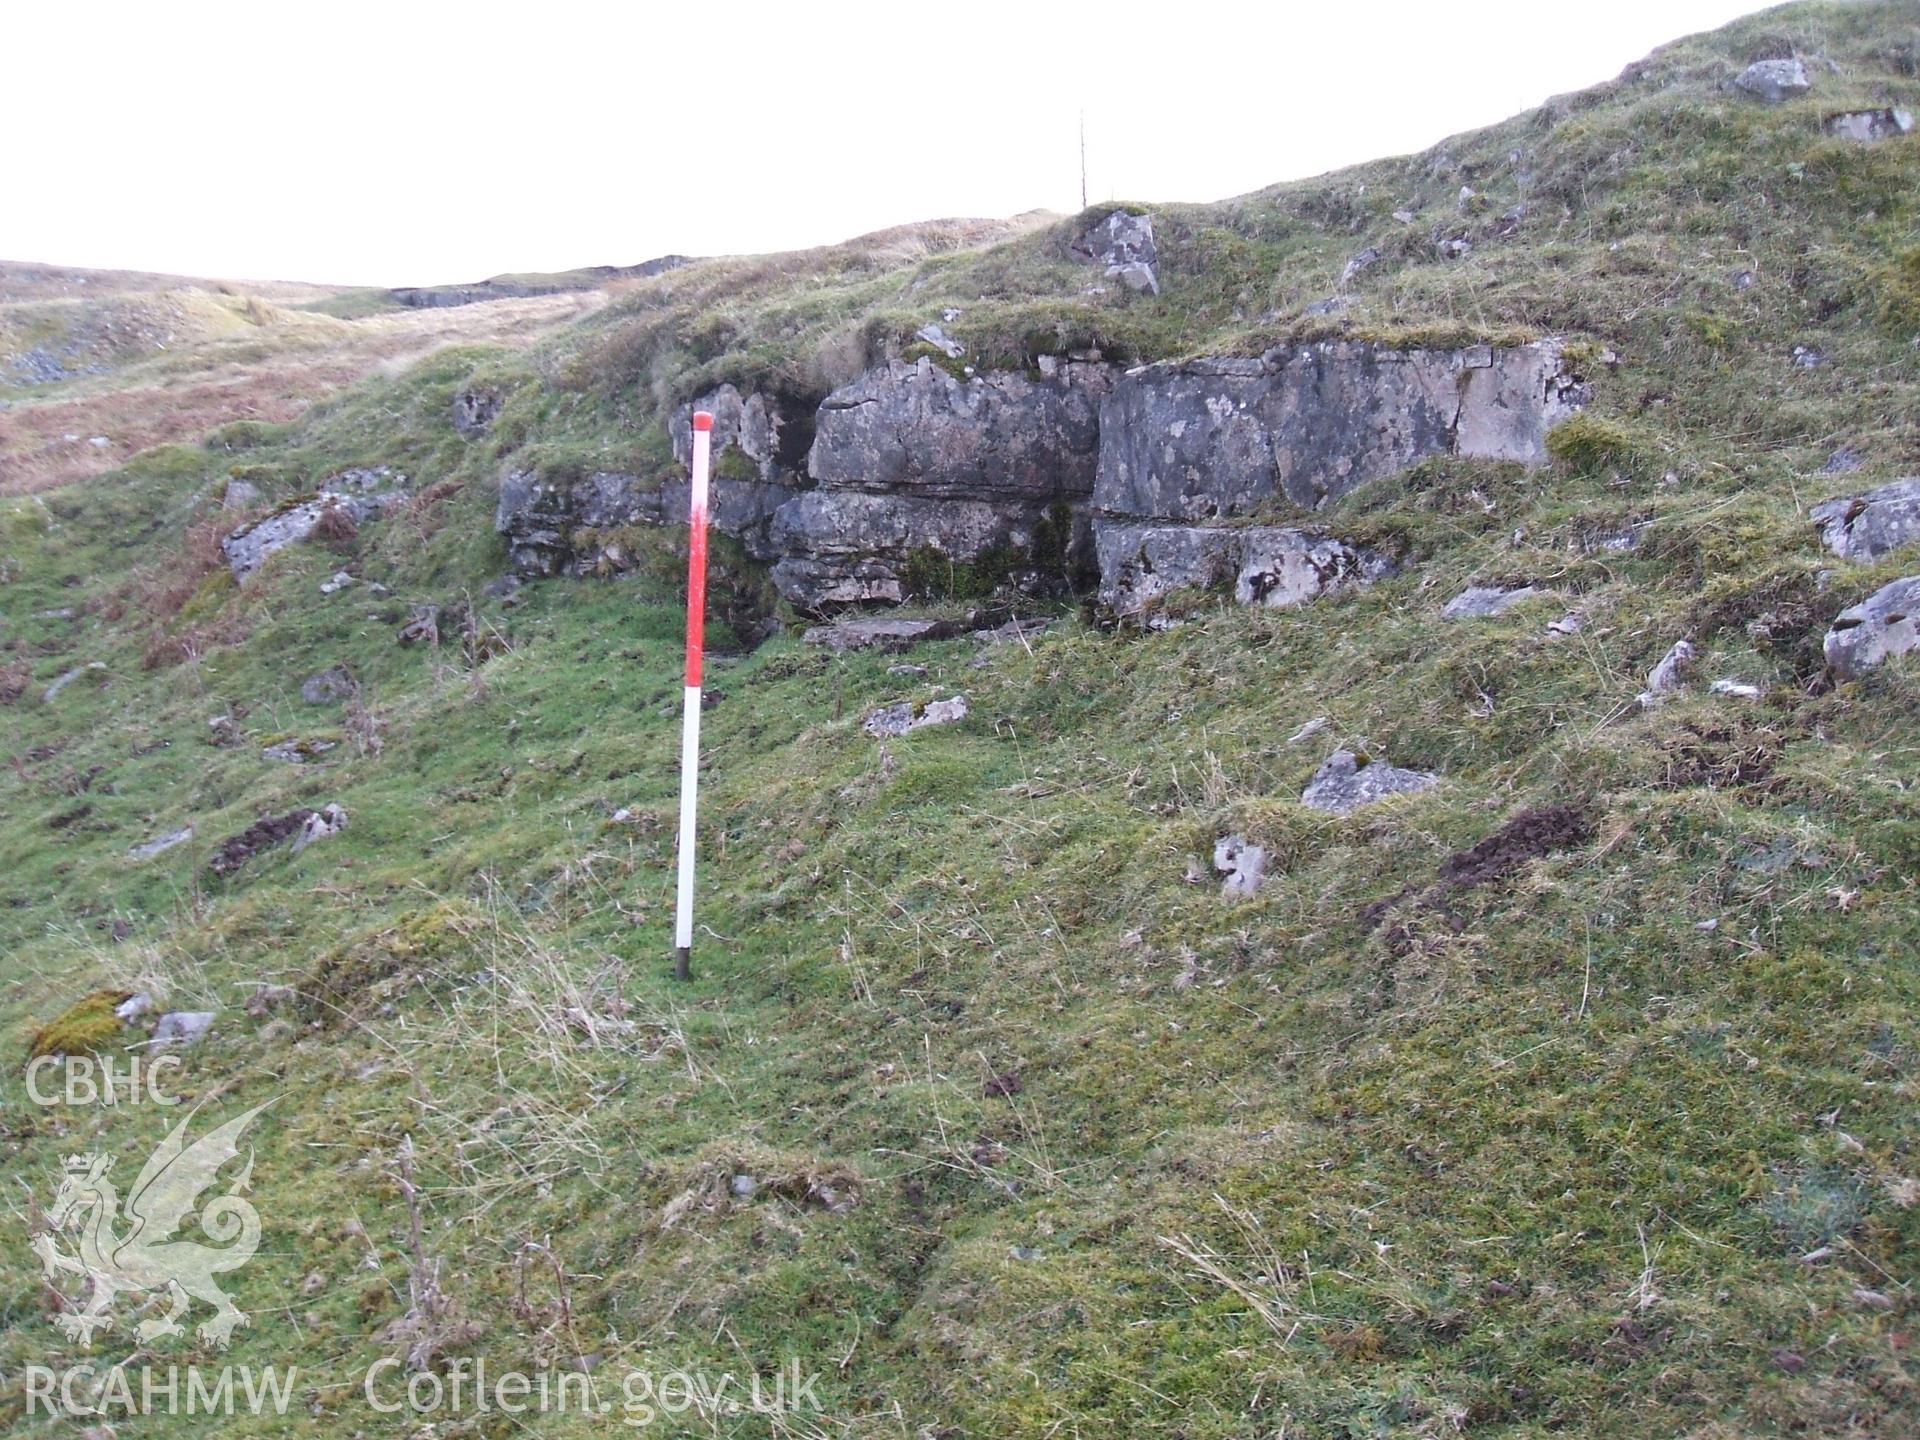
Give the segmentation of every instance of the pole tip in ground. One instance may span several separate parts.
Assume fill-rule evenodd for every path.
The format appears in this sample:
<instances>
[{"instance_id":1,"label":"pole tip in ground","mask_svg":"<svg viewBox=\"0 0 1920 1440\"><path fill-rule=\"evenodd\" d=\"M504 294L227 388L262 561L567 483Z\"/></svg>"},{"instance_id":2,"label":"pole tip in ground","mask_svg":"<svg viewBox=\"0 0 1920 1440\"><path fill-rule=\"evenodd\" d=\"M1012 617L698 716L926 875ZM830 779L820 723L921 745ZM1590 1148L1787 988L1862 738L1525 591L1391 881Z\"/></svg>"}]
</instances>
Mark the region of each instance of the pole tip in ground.
<instances>
[{"instance_id":1,"label":"pole tip in ground","mask_svg":"<svg viewBox=\"0 0 1920 1440\"><path fill-rule=\"evenodd\" d=\"M713 417L711 413L703 411L695 411L692 417L692 428L696 431L711 431L713 424Z\"/></svg>"}]
</instances>

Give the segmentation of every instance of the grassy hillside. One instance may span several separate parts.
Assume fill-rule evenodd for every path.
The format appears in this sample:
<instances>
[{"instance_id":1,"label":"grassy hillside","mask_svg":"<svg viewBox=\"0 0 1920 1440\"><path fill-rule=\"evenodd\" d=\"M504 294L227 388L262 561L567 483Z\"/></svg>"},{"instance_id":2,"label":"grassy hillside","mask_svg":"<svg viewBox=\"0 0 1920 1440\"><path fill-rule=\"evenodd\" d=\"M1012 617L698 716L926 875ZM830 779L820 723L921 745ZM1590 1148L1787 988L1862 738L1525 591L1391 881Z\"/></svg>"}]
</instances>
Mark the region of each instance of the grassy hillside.
<instances>
[{"instance_id":1,"label":"grassy hillside","mask_svg":"<svg viewBox=\"0 0 1920 1440\"><path fill-rule=\"evenodd\" d=\"M504 300L455 312L400 311L379 292L297 284L212 281L124 272L82 271L0 262L0 495L29 493L115 470L132 455L160 444L195 440L221 424L238 421L286 423L314 402L372 374L391 372L445 346L468 343L521 346L604 303L601 291Z\"/></svg>"},{"instance_id":2,"label":"grassy hillside","mask_svg":"<svg viewBox=\"0 0 1920 1440\"><path fill-rule=\"evenodd\" d=\"M1085 220L924 225L805 255L701 262L631 286L532 344L462 344L322 398L290 424L250 422L140 452L111 473L1 502L0 1016L7 1176L21 1185L0 1248L0 1407L27 1433L22 1366L102 1361L300 1366L296 1403L234 1435L602 1435L603 1415L380 1417L358 1387L380 1356L589 1372L614 1406L627 1371L815 1372L821 1414L662 1416L653 1433L838 1436L1879 1435L1920 1431L1913 1353L1919 1186L1919 670L1899 662L1840 686L1820 666L1827 622L1920 557L1848 565L1821 550L1807 507L1920 469L1920 137L1861 146L1825 136L1830 110L1920 101L1920 26L1910 4L1793 5L1662 51L1623 78L1436 150L1204 207L1154 207L1164 293L1106 292L1065 250ZM490 519L504 465L666 467L665 412L721 378L816 398L948 310L971 358L1009 364L1084 345L1125 360L1264 347L1287 335L1564 335L1585 357L1596 400L1547 470L1441 460L1345 497L1329 523L1402 559L1397 579L1300 611L1202 605L1166 634L1102 633L1071 613L1037 640L831 657L787 633L711 665L696 978L668 978L681 595L670 534L630 577L484 592L505 565ZM262 1250L230 1283L253 1320L225 1355L190 1339L138 1346L130 1304L91 1354L61 1336L27 1233L69 1153L98 1147L135 1171L174 1116L27 1104L21 1068L90 995L136 990L221 1014L177 1088L227 1116L277 1096L254 1132ZM224 486L244 478L274 503L361 463L405 470L420 498L351 537L283 551L241 589L217 562ZM1339 741L1444 776L1442 785L1337 819L1297 803L1308 776ZM333 802L351 815L344 834L213 873L215 848L263 816ZM970 718L883 744L860 730L873 706L959 690ZM1764 108L1724 88L1750 59L1806 56L1813 96ZM1269 849L1273 874L1255 899L1227 903L1205 861L1232 830ZM1698 686L1644 715L1631 708L1646 671L1681 636L1699 646ZM1555 592L1487 622L1439 617L1461 586L1527 581ZM464 440L449 424L454 394L479 382L507 397L490 436ZM745 611L761 592L749 565L723 554L717 613ZM399 646L396 630L420 603L444 606L438 645ZM302 680L342 665L354 696L306 704ZM1344 311L1308 315L1367 246ZM191 824L194 839L143 863L128 848ZM184 1417L120 1422L119 1435L206 1430ZM286 739L332 743L306 764L262 757ZM1759 686L1757 701L1709 693L1722 676Z\"/></svg>"}]
</instances>

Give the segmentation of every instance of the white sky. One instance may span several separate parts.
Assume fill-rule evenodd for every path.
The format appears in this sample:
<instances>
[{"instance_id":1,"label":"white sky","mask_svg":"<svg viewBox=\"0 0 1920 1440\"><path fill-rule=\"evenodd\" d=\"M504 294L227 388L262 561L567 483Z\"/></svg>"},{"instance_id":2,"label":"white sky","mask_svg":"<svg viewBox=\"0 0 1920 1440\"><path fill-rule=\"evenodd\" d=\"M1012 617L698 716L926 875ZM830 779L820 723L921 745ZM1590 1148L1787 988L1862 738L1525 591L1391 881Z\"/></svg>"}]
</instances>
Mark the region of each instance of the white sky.
<instances>
[{"instance_id":1,"label":"white sky","mask_svg":"<svg viewBox=\"0 0 1920 1440\"><path fill-rule=\"evenodd\" d=\"M663 253L740 253L826 243L907 220L1079 208L1078 114L1085 109L1090 199L1211 200L1388 154L1406 153L1606 78L1660 44L1756 9L1751 0L1615 0L1578 6L1511 0L1151 4L983 0L831 5L441 4L250 0L243 4L0 0L0 86L10 139L0 177L0 258L202 275L388 285L464 281L499 273L638 261Z\"/></svg>"}]
</instances>

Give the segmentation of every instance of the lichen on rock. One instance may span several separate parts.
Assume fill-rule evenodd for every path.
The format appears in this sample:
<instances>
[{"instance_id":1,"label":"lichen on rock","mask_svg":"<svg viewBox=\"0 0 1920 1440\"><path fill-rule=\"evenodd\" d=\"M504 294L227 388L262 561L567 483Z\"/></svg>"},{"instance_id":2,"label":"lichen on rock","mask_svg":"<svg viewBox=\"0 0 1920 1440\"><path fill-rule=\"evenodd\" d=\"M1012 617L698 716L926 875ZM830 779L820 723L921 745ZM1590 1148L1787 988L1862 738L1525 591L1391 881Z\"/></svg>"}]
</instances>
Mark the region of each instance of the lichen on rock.
<instances>
[{"instance_id":1,"label":"lichen on rock","mask_svg":"<svg viewBox=\"0 0 1920 1440\"><path fill-rule=\"evenodd\" d=\"M1330 536L1300 529L1268 526L1230 527L1141 523L1102 519L1096 523L1095 535L1101 578L1099 597L1102 607L1116 618L1154 620L1167 597L1183 591L1212 591L1247 605L1281 609L1368 585L1395 571L1389 558Z\"/></svg>"},{"instance_id":2,"label":"lichen on rock","mask_svg":"<svg viewBox=\"0 0 1920 1440\"><path fill-rule=\"evenodd\" d=\"M1815 505L1810 512L1811 521L1820 526L1822 542L1836 555L1844 559L1868 561L1920 540L1920 477L1906 477L1858 495L1840 497Z\"/></svg>"},{"instance_id":3,"label":"lichen on rock","mask_svg":"<svg viewBox=\"0 0 1920 1440\"><path fill-rule=\"evenodd\" d=\"M1206 359L1142 367L1119 380L1101 409L1100 462L1093 503L1109 515L1193 521L1242 515L1274 499L1310 511L1368 481L1393 474L1429 456L1450 454L1544 465L1548 430L1585 404L1588 394L1558 342L1546 341L1515 347L1474 346L1455 350L1397 349L1350 341L1330 341L1272 350L1258 359Z\"/></svg>"},{"instance_id":4,"label":"lichen on rock","mask_svg":"<svg viewBox=\"0 0 1920 1440\"><path fill-rule=\"evenodd\" d=\"M221 541L221 547L236 580L246 580L275 552L336 527L354 528L397 507L409 498L407 476L384 465L343 470L323 482L314 498L289 505L258 521L236 529Z\"/></svg>"},{"instance_id":5,"label":"lichen on rock","mask_svg":"<svg viewBox=\"0 0 1920 1440\"><path fill-rule=\"evenodd\" d=\"M1920 647L1920 575L1895 580L1837 616L1823 641L1823 651L1827 663L1841 678L1854 679L1888 659Z\"/></svg>"},{"instance_id":6,"label":"lichen on rock","mask_svg":"<svg viewBox=\"0 0 1920 1440\"><path fill-rule=\"evenodd\" d=\"M1310 808L1343 815L1392 795L1419 793L1439 783L1438 775L1394 766L1354 750L1343 748L1331 754L1314 775L1301 796L1302 803Z\"/></svg>"}]
</instances>

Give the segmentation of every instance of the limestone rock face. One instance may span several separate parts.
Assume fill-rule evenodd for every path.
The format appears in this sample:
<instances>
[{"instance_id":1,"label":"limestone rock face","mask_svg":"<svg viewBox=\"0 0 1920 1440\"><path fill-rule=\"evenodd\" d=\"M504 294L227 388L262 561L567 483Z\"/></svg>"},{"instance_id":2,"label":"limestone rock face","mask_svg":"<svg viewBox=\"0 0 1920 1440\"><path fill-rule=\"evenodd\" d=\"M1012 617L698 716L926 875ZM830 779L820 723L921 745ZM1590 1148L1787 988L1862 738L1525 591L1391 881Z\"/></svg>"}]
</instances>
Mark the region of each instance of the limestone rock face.
<instances>
[{"instance_id":1,"label":"limestone rock face","mask_svg":"<svg viewBox=\"0 0 1920 1440\"><path fill-rule=\"evenodd\" d=\"M130 858L140 861L151 859L192 839L194 835L194 828L190 825L173 831L132 847L127 852Z\"/></svg>"},{"instance_id":2,"label":"limestone rock face","mask_svg":"<svg viewBox=\"0 0 1920 1440\"><path fill-rule=\"evenodd\" d=\"M1802 61L1796 58L1760 60L1746 67L1734 81L1736 88L1768 104L1776 104L1808 93L1812 87Z\"/></svg>"},{"instance_id":3,"label":"limestone rock face","mask_svg":"<svg viewBox=\"0 0 1920 1440\"><path fill-rule=\"evenodd\" d=\"M915 339L932 346L950 359L957 360L963 358L966 353L965 347L948 335L942 326L936 323L930 323L921 327L915 334Z\"/></svg>"},{"instance_id":4,"label":"limestone rock face","mask_svg":"<svg viewBox=\"0 0 1920 1440\"><path fill-rule=\"evenodd\" d=\"M1103 266L1107 276L1118 280L1131 289L1159 294L1158 259L1151 215L1115 211L1082 234L1071 247L1071 252L1084 262Z\"/></svg>"},{"instance_id":5,"label":"limestone rock face","mask_svg":"<svg viewBox=\"0 0 1920 1440\"><path fill-rule=\"evenodd\" d=\"M1551 340L1510 348L1478 346L1457 350L1395 350L1345 340L1273 350L1260 359L1209 359L1144 367L1122 377L1102 406L1095 506L1110 515L1199 521L1238 515L1277 497L1309 511L1359 485L1433 455L1452 454L1543 464L1547 430L1583 406L1589 394Z\"/></svg>"},{"instance_id":6,"label":"limestone rock face","mask_svg":"<svg viewBox=\"0 0 1920 1440\"><path fill-rule=\"evenodd\" d=\"M1456 619L1497 617L1512 607L1526 602L1543 592L1532 586L1511 589L1492 587L1469 587L1445 605L1441 613L1443 618Z\"/></svg>"},{"instance_id":7,"label":"limestone rock face","mask_svg":"<svg viewBox=\"0 0 1920 1440\"><path fill-rule=\"evenodd\" d=\"M484 435L491 427L502 405L502 397L495 391L483 388L471 388L457 394L453 402L452 419L457 432L470 439Z\"/></svg>"},{"instance_id":8,"label":"limestone rock face","mask_svg":"<svg viewBox=\"0 0 1920 1440\"><path fill-rule=\"evenodd\" d=\"M149 1042L150 1050L159 1050L175 1045L190 1045L204 1037L210 1030L217 1016L215 1011L176 1011L164 1014L158 1019Z\"/></svg>"},{"instance_id":9,"label":"limestone rock face","mask_svg":"<svg viewBox=\"0 0 1920 1440\"><path fill-rule=\"evenodd\" d=\"M115 1015L124 1022L131 1022L144 1016L155 1008L155 1002L151 992L139 991L131 995L114 1008Z\"/></svg>"},{"instance_id":10,"label":"limestone rock face","mask_svg":"<svg viewBox=\"0 0 1920 1440\"><path fill-rule=\"evenodd\" d=\"M686 525L689 513L689 481L682 479L657 487L625 472L595 471L576 481L549 479L534 470L510 470L502 480L494 529L506 539L512 571L523 576L583 575L628 568L632 560L612 533L628 526ZM764 561L776 553L767 547L772 514L797 492L777 483L710 478L709 519L714 529L740 540L749 553Z\"/></svg>"},{"instance_id":11,"label":"limestone rock face","mask_svg":"<svg viewBox=\"0 0 1920 1440\"><path fill-rule=\"evenodd\" d=\"M945 699L937 699L924 704L902 701L878 708L865 717L862 727L866 734L875 738L895 738L925 727L954 723L965 719L970 711L965 695L955 695Z\"/></svg>"},{"instance_id":12,"label":"limestone rock face","mask_svg":"<svg viewBox=\"0 0 1920 1440\"><path fill-rule=\"evenodd\" d=\"M1914 127L1913 113L1901 107L1837 113L1830 116L1824 122L1825 130L1834 137L1869 143L1911 133Z\"/></svg>"},{"instance_id":13,"label":"limestone rock face","mask_svg":"<svg viewBox=\"0 0 1920 1440\"><path fill-rule=\"evenodd\" d=\"M1459 350L1394 350L1353 342L1328 342L1275 350L1257 359L1207 359L1139 368L1116 381L1100 412L1101 453L1093 498L1102 602L1117 616L1139 615L1170 591L1194 587L1230 590L1241 603L1283 607L1368 583L1392 570L1388 560L1319 533L1282 527L1212 528L1206 525L1281 501L1309 511L1367 481L1391 474L1429 455L1453 454L1544 464L1548 429L1586 403L1587 392L1554 341L1509 348L1471 347Z\"/></svg>"},{"instance_id":14,"label":"limestone rock face","mask_svg":"<svg viewBox=\"0 0 1920 1440\"><path fill-rule=\"evenodd\" d=\"M994 371L962 381L925 358L911 364L893 362L830 394L820 409L807 470L818 486L928 498L1050 500L1083 499L1092 493L1099 456L1100 401L1112 382L1108 367L1073 363L1055 367L1055 376L1032 379L1021 373Z\"/></svg>"},{"instance_id":15,"label":"limestone rock face","mask_svg":"<svg viewBox=\"0 0 1920 1440\"><path fill-rule=\"evenodd\" d=\"M407 501L407 477L383 465L346 470L324 481L314 499L282 509L250 525L239 527L220 542L236 580L243 580L256 571L269 556L287 546L310 538L333 515L356 527Z\"/></svg>"},{"instance_id":16,"label":"limestone rock face","mask_svg":"<svg viewBox=\"0 0 1920 1440\"><path fill-rule=\"evenodd\" d=\"M692 412L702 409L714 415L709 486L709 519L713 529L740 541L749 554L765 563L778 555L768 542L773 515L803 487L804 442L811 434L811 412L796 414L774 399L724 384L677 409L671 427L680 474L661 483L620 471L595 471L579 478L550 475L535 469L510 469L502 479L494 526L506 541L513 574L525 577L595 574L627 570L635 558L615 532L633 526L685 526L689 515Z\"/></svg>"},{"instance_id":17,"label":"limestone rock face","mask_svg":"<svg viewBox=\"0 0 1920 1440\"><path fill-rule=\"evenodd\" d=\"M954 632L952 622L930 619L874 618L843 620L833 624L809 628L802 636L802 644L822 647L836 654L875 648L890 654L904 651L917 642L944 638Z\"/></svg>"},{"instance_id":18,"label":"limestone rock face","mask_svg":"<svg viewBox=\"0 0 1920 1440\"><path fill-rule=\"evenodd\" d=\"M1367 246L1350 257L1343 268L1336 285L1337 291L1343 292L1349 289L1353 282L1359 275L1379 262L1383 257L1383 252L1376 246Z\"/></svg>"},{"instance_id":19,"label":"limestone rock face","mask_svg":"<svg viewBox=\"0 0 1920 1440\"><path fill-rule=\"evenodd\" d=\"M744 549L754 558L764 562L772 559L779 553L771 541L772 522L780 507L799 493L793 487L772 481L748 481L712 476L709 483L709 524L716 530L741 542ZM671 527L687 525L690 512L690 480L674 479L658 490L659 522Z\"/></svg>"},{"instance_id":20,"label":"limestone rock face","mask_svg":"<svg viewBox=\"0 0 1920 1440\"><path fill-rule=\"evenodd\" d=\"M1845 559L1871 560L1920 539L1920 477L1907 477L1856 496L1835 498L1813 507L1809 516L1821 529L1822 540L1833 553Z\"/></svg>"},{"instance_id":21,"label":"limestone rock face","mask_svg":"<svg viewBox=\"0 0 1920 1440\"><path fill-rule=\"evenodd\" d=\"M1222 897L1230 899L1248 898L1257 893L1265 879L1267 863L1267 853L1264 848L1247 842L1244 837L1236 833L1222 838L1215 844L1213 856L1214 869L1225 876L1221 888Z\"/></svg>"},{"instance_id":22,"label":"limestone rock face","mask_svg":"<svg viewBox=\"0 0 1920 1440\"><path fill-rule=\"evenodd\" d=\"M1825 638L1823 648L1827 664L1842 678L1855 678L1889 658L1913 650L1920 642L1920 576L1909 576L1890 583L1860 603L1839 613Z\"/></svg>"},{"instance_id":23,"label":"limestone rock face","mask_svg":"<svg viewBox=\"0 0 1920 1440\"><path fill-rule=\"evenodd\" d=\"M1696 661L1696 647L1684 638L1675 642L1648 673L1646 690L1641 698L1643 702L1673 694L1683 689Z\"/></svg>"},{"instance_id":24,"label":"limestone rock face","mask_svg":"<svg viewBox=\"0 0 1920 1440\"><path fill-rule=\"evenodd\" d=\"M675 410L670 428L676 460L683 470L690 470L692 458L691 417L698 410L713 415L710 452L717 481L727 450L737 450L763 481L792 482L804 459L804 451L792 452L796 437L803 443L808 432L807 417L788 414L777 401L756 392L743 395L734 385L724 384Z\"/></svg>"},{"instance_id":25,"label":"limestone rock face","mask_svg":"<svg viewBox=\"0 0 1920 1440\"><path fill-rule=\"evenodd\" d=\"M1311 808L1343 815L1394 794L1417 793L1438 784L1439 777L1430 773L1395 767L1343 749L1334 752L1321 766L1303 792L1302 803Z\"/></svg>"},{"instance_id":26,"label":"limestone rock face","mask_svg":"<svg viewBox=\"0 0 1920 1440\"><path fill-rule=\"evenodd\" d=\"M822 488L800 494L780 507L771 520L771 546L781 557L773 564L772 579L783 596L802 608L812 610L869 602L897 603L906 598L915 555L932 555L964 565L990 553L1031 554L1043 525L1052 526L1046 507L1035 503L898 496Z\"/></svg>"},{"instance_id":27,"label":"limestone rock face","mask_svg":"<svg viewBox=\"0 0 1920 1440\"><path fill-rule=\"evenodd\" d=\"M329 803L317 812L309 812L304 818L301 828L292 845L293 852L298 853L317 841L338 834L348 826L348 815L344 808L336 803Z\"/></svg>"},{"instance_id":28,"label":"limestone rock face","mask_svg":"<svg viewBox=\"0 0 1920 1440\"><path fill-rule=\"evenodd\" d=\"M638 523L658 524L661 511L660 491L643 486L639 478L622 472L596 471L574 482L545 478L536 470L512 469L502 479L494 529L506 539L512 570L526 577L591 572L601 555L594 546L584 542L580 532L610 530Z\"/></svg>"},{"instance_id":29,"label":"limestone rock face","mask_svg":"<svg viewBox=\"0 0 1920 1440\"><path fill-rule=\"evenodd\" d=\"M768 563L781 595L806 611L901 601L948 566L954 581L1058 591L1099 565L1102 598L1117 615L1138 615L1171 590L1216 586L1248 604L1287 606L1376 579L1392 568L1385 559L1314 531L1276 526L1205 528L1279 501L1309 512L1356 486L1433 455L1452 454L1544 463L1547 430L1585 403L1588 393L1556 342L1406 351L1344 340L1277 349L1258 359L1205 359L1143 367L1122 376L1098 361L1045 358L1034 372L991 371L963 378L930 357L881 365L828 396L811 417L784 401L721 385L680 410L673 425L680 461L690 461L689 418L696 407L714 414L713 524ZM685 523L685 481L659 486L616 471L566 479L515 469L503 481L496 521L519 575L575 574L625 568L620 529ZM1114 214L1095 227L1088 256L1135 264L1152 235L1147 217Z\"/></svg>"},{"instance_id":30,"label":"limestone rock face","mask_svg":"<svg viewBox=\"0 0 1920 1440\"><path fill-rule=\"evenodd\" d=\"M411 618L400 627L396 634L396 641L403 645L423 644L430 646L438 646L441 638L442 607L436 603L413 606Z\"/></svg>"},{"instance_id":31,"label":"limestone rock face","mask_svg":"<svg viewBox=\"0 0 1920 1440\"><path fill-rule=\"evenodd\" d=\"M1230 591L1238 603L1280 608L1302 604L1322 596L1360 588L1394 571L1388 559L1343 541L1303 530L1266 526L1236 528L1120 522L1102 519L1096 526L1095 541L1101 577L1100 601L1116 618L1150 616L1157 601L1174 592L1192 589Z\"/></svg>"},{"instance_id":32,"label":"limestone rock face","mask_svg":"<svg viewBox=\"0 0 1920 1440\"><path fill-rule=\"evenodd\" d=\"M1017 584L1038 588L1072 567L1087 548L1088 527L1079 512L1092 491L1099 452L1099 403L1112 381L1105 366L1068 362L1039 377L996 371L962 381L925 358L911 364L889 363L827 397L819 412L807 467L815 488L788 497L770 519L774 582L786 598L805 609L905 599L913 557L930 555L963 566L993 558Z\"/></svg>"}]
</instances>

